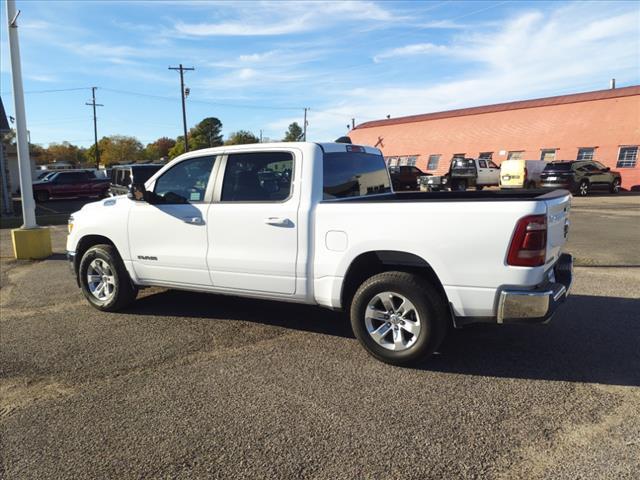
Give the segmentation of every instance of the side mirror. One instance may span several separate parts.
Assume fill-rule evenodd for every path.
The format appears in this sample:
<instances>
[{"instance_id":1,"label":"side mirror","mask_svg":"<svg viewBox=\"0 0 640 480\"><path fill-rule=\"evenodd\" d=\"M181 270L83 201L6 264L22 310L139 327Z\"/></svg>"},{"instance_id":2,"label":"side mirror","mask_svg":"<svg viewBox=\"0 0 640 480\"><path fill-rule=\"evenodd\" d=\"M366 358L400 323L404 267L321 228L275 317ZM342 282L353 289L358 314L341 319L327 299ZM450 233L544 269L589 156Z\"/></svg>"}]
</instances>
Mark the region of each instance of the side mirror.
<instances>
[{"instance_id":1,"label":"side mirror","mask_svg":"<svg viewBox=\"0 0 640 480\"><path fill-rule=\"evenodd\" d=\"M607 167L602 170L605 172L609 172L611 170L610 167Z\"/></svg>"},{"instance_id":2,"label":"side mirror","mask_svg":"<svg viewBox=\"0 0 640 480\"><path fill-rule=\"evenodd\" d=\"M128 198L135 201L147 201L149 195L143 183L132 183L129 188Z\"/></svg>"}]
</instances>

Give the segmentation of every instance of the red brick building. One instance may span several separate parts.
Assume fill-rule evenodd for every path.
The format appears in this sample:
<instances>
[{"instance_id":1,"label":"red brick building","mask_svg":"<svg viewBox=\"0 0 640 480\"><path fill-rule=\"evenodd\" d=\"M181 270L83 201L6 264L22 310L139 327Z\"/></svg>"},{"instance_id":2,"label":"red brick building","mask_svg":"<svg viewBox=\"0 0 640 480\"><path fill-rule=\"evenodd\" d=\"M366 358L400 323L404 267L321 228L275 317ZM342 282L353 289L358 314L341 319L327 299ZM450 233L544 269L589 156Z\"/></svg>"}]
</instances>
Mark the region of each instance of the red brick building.
<instances>
[{"instance_id":1,"label":"red brick building","mask_svg":"<svg viewBox=\"0 0 640 480\"><path fill-rule=\"evenodd\" d=\"M451 159L457 155L490 158L498 164L509 158L560 160L594 159L622 173L623 189L640 189L640 161L638 157L640 142L640 86L627 87L515 102L373 121L358 125L349 134L354 143L379 146L390 164L414 164L424 171L440 174L447 170Z\"/></svg>"}]
</instances>

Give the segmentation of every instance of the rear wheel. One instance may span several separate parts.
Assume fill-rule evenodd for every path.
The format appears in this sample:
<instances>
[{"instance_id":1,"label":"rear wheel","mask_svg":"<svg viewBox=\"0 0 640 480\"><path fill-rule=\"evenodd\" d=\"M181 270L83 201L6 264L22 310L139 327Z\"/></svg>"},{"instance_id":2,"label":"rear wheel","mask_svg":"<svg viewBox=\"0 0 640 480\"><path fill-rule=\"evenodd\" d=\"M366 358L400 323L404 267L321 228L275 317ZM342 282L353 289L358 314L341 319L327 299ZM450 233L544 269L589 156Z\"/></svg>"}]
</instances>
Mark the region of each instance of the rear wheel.
<instances>
[{"instance_id":1,"label":"rear wheel","mask_svg":"<svg viewBox=\"0 0 640 480\"><path fill-rule=\"evenodd\" d=\"M36 191L35 193L35 197L36 201L41 202L45 202L49 200L49 193L46 191Z\"/></svg>"},{"instance_id":2,"label":"rear wheel","mask_svg":"<svg viewBox=\"0 0 640 480\"><path fill-rule=\"evenodd\" d=\"M610 192L615 194L619 193L621 185L620 179L616 179L618 178L614 179L610 187Z\"/></svg>"},{"instance_id":3,"label":"rear wheel","mask_svg":"<svg viewBox=\"0 0 640 480\"><path fill-rule=\"evenodd\" d=\"M483 189L485 187L482 185L476 185L476 190L479 191Z\"/></svg>"},{"instance_id":4,"label":"rear wheel","mask_svg":"<svg viewBox=\"0 0 640 480\"><path fill-rule=\"evenodd\" d=\"M112 245L102 244L90 248L86 251L81 260L78 273L82 292L94 308L105 311L117 311L133 302L137 295L138 289L133 285L126 269L116 250Z\"/></svg>"},{"instance_id":5,"label":"rear wheel","mask_svg":"<svg viewBox=\"0 0 640 480\"><path fill-rule=\"evenodd\" d=\"M435 351L444 339L447 327L448 311L444 300L439 292L427 281L418 275L394 271L374 275L363 283L357 291L351 304L351 322L354 333L367 352L379 360L396 365L410 365L425 359Z\"/></svg>"},{"instance_id":6,"label":"rear wheel","mask_svg":"<svg viewBox=\"0 0 640 480\"><path fill-rule=\"evenodd\" d=\"M583 197L588 195L590 188L589 182L586 180L582 180L579 185L578 188L577 193L578 195Z\"/></svg>"}]
</instances>

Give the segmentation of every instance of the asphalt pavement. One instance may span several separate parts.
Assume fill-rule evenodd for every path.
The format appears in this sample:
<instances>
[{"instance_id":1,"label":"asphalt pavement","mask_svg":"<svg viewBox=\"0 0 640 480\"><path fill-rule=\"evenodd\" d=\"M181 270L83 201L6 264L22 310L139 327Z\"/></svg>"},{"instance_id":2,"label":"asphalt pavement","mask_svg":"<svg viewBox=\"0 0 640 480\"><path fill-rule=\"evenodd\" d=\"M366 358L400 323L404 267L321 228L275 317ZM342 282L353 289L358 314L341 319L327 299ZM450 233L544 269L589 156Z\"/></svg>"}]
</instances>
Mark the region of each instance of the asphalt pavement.
<instances>
[{"instance_id":1,"label":"asphalt pavement","mask_svg":"<svg viewBox=\"0 0 640 480\"><path fill-rule=\"evenodd\" d=\"M409 479L446 478L547 479L636 478L640 467L640 272L638 256L640 197L624 207L621 199L608 204L574 201L569 249L580 260L571 297L548 326L478 326L452 332L439 353L417 369L391 367L369 357L352 336L346 316L319 308L159 289L144 290L133 307L118 315L92 310L77 289L64 258L64 227L54 227L54 256L42 262L17 262L9 259L8 231L0 231L0 311L0 478L228 478Z\"/></svg>"}]
</instances>

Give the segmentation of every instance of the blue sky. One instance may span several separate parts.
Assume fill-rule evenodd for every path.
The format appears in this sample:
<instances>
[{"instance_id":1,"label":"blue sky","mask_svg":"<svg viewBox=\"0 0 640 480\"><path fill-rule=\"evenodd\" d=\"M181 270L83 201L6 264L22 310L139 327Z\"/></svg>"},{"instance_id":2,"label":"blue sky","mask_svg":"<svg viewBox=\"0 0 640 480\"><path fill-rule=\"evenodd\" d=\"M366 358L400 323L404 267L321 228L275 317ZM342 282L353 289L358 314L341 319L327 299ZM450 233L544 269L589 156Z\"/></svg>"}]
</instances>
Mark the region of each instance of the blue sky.
<instances>
[{"instance_id":1,"label":"blue sky","mask_svg":"<svg viewBox=\"0 0 640 480\"><path fill-rule=\"evenodd\" d=\"M622 86L640 83L640 7L638 2L551 2L489 1L380 2L206 2L202 1L85 2L30 1L18 0L20 41L28 122L32 142L44 144L66 140L87 146L93 142L92 112L84 103L90 99L90 86L98 86L99 135L122 134L136 136L145 144L161 136L175 137L182 132L178 74L166 68L182 63L197 70L186 73L188 122L190 127L208 115L222 120L225 134L242 128L278 140L292 121L302 123L303 107L309 107L309 140L327 141L345 134L352 117L357 123L374 119L606 88L612 76ZM6 3L2 1L2 28L0 32L0 88L7 113L14 114L6 26Z\"/></svg>"}]
</instances>

